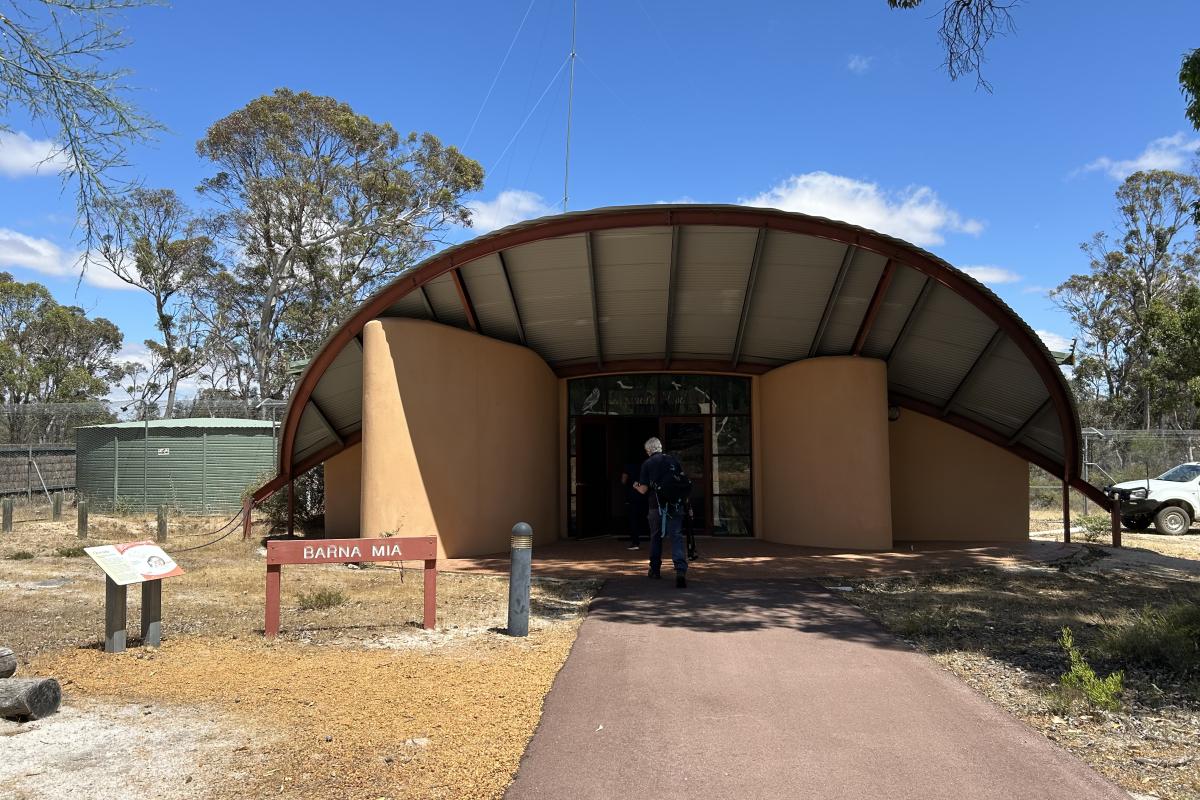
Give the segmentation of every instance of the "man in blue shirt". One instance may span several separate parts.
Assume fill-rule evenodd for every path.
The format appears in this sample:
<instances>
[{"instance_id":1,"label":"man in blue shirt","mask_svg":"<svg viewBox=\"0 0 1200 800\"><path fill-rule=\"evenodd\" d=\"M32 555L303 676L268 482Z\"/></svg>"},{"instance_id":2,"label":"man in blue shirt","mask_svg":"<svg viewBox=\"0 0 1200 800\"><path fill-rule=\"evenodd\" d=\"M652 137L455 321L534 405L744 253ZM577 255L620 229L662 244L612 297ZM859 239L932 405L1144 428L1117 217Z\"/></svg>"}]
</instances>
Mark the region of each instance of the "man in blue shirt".
<instances>
[{"instance_id":1,"label":"man in blue shirt","mask_svg":"<svg viewBox=\"0 0 1200 800\"><path fill-rule=\"evenodd\" d=\"M671 540L672 559L676 575L676 588L686 588L686 573L688 565L682 528L684 502L670 503L661 503L657 490L673 465L678 469L678 459L663 453L662 443L656 436L644 443L648 458L641 467L639 479L634 485L635 490L649 499L648 519L651 539L650 559L648 577L659 578L662 557L663 539L669 536Z\"/></svg>"}]
</instances>

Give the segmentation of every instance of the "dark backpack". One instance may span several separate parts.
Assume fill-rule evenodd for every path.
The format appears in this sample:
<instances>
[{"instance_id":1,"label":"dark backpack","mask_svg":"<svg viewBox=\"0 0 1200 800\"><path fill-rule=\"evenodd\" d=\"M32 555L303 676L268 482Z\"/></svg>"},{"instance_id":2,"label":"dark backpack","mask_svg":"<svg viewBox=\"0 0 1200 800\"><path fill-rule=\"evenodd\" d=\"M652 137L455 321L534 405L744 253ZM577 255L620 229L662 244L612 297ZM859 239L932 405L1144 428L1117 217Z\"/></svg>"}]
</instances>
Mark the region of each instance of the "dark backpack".
<instances>
[{"instance_id":1,"label":"dark backpack","mask_svg":"<svg viewBox=\"0 0 1200 800\"><path fill-rule=\"evenodd\" d=\"M681 504L690 498L692 487L692 481L685 473L681 464L674 456L664 454L666 471L654 488L656 492L660 505L674 506Z\"/></svg>"}]
</instances>

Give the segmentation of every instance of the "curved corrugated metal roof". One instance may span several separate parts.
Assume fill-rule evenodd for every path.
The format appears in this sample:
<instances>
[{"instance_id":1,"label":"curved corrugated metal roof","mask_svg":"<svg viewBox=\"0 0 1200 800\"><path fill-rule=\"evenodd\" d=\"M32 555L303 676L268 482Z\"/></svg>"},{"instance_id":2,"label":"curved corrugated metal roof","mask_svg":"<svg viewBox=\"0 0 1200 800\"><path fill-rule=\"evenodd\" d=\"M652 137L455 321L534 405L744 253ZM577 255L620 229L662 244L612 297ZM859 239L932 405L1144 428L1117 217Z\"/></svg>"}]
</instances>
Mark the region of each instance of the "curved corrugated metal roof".
<instances>
[{"instance_id":1,"label":"curved corrugated metal roof","mask_svg":"<svg viewBox=\"0 0 1200 800\"><path fill-rule=\"evenodd\" d=\"M757 374L801 358L853 354L887 361L891 401L961 427L1062 476L1103 503L1103 496L1079 479L1079 420L1066 381L1040 338L987 287L928 252L897 239L845 223L799 214L743 206L655 205L596 209L519 223L443 251L418 265L371 298L327 341L300 378L283 423L280 477L260 491L261 496L357 440L361 426L361 346L357 337L368 320L385 316L426 319L531 347L561 376L638 371L690 371Z\"/></svg>"}]
</instances>

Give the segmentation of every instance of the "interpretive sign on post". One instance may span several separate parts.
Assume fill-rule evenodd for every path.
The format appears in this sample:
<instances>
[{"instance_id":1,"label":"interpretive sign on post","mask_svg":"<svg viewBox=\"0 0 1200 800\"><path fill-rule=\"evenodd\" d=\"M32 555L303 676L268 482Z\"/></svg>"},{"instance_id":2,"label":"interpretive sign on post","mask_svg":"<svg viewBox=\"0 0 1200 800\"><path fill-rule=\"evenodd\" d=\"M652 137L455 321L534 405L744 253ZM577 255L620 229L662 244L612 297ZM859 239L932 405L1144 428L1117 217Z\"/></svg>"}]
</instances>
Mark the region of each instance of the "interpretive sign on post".
<instances>
[{"instance_id":1,"label":"interpretive sign on post","mask_svg":"<svg viewBox=\"0 0 1200 800\"><path fill-rule=\"evenodd\" d=\"M99 565L106 575L105 610L105 651L111 653L125 650L127 635L127 585L142 583L141 625L143 644L158 646L161 641L161 579L183 575L183 571L166 552L152 542L142 541L84 548L85 552Z\"/></svg>"},{"instance_id":2,"label":"interpretive sign on post","mask_svg":"<svg viewBox=\"0 0 1200 800\"><path fill-rule=\"evenodd\" d=\"M433 536L369 539L329 539L312 541L292 540L269 541L267 547L265 634L268 639L278 635L280 620L280 603L281 569L283 565L371 562L414 560L424 561L424 589L423 628L434 629L436 622L437 539Z\"/></svg>"}]
</instances>

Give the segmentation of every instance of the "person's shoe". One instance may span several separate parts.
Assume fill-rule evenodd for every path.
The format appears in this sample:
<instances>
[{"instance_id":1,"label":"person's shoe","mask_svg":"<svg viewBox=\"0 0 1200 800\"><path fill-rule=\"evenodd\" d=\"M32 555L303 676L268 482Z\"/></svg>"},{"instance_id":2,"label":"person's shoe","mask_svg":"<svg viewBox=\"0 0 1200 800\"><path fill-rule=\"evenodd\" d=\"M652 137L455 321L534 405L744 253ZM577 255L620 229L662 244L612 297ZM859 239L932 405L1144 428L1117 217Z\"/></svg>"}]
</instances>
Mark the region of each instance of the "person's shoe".
<instances>
[{"instance_id":1,"label":"person's shoe","mask_svg":"<svg viewBox=\"0 0 1200 800\"><path fill-rule=\"evenodd\" d=\"M677 574L675 584L676 582L676 588L687 588L687 583L686 578L684 574Z\"/></svg>"},{"instance_id":2,"label":"person's shoe","mask_svg":"<svg viewBox=\"0 0 1200 800\"><path fill-rule=\"evenodd\" d=\"M632 551L636 551L640 550L640 546L635 544L627 548L627 550Z\"/></svg>"},{"instance_id":3,"label":"person's shoe","mask_svg":"<svg viewBox=\"0 0 1200 800\"><path fill-rule=\"evenodd\" d=\"M661 579L661 575L659 571L651 569L647 572L647 577L651 579Z\"/></svg>"}]
</instances>

